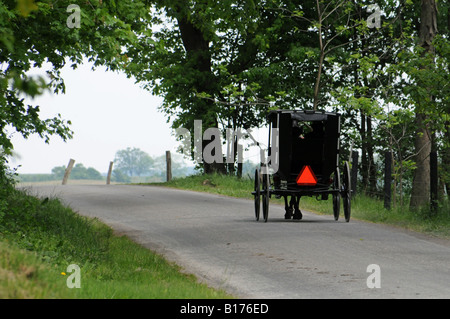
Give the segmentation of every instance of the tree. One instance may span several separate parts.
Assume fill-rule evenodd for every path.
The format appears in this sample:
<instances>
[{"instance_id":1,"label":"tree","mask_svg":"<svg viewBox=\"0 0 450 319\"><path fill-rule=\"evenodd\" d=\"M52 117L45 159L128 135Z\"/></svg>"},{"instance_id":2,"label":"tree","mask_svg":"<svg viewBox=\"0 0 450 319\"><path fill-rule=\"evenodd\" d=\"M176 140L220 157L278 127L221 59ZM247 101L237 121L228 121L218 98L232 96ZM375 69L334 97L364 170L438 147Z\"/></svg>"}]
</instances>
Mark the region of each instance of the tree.
<instances>
[{"instance_id":1,"label":"tree","mask_svg":"<svg viewBox=\"0 0 450 319\"><path fill-rule=\"evenodd\" d=\"M124 50L136 40L136 34L144 25L138 22L147 18L149 14L142 1L58 1L44 0L37 2L30 0L2 0L0 5L0 144L8 155L13 147L10 138L10 127L26 138L31 134L37 134L48 142L52 135L60 136L64 140L71 139L70 121L64 121L60 116L50 119L40 119L40 105L26 105L23 95L33 97L41 94L46 90L52 90L56 93L65 93L64 81L60 75L60 70L69 62L74 69L86 58L96 66L105 65L111 70L118 70L125 57ZM79 28L67 22L71 15L66 10L70 4L77 4L79 9ZM27 74L33 67L40 68L45 64L48 68L47 77L32 77Z\"/></svg>"},{"instance_id":2,"label":"tree","mask_svg":"<svg viewBox=\"0 0 450 319\"><path fill-rule=\"evenodd\" d=\"M103 178L100 172L91 167L87 168L81 163L76 163L71 172L71 177L72 179L85 180L99 180L103 179Z\"/></svg>"},{"instance_id":3,"label":"tree","mask_svg":"<svg viewBox=\"0 0 450 319\"><path fill-rule=\"evenodd\" d=\"M320 108L342 112L342 155L347 158L346 149L361 149L363 181L369 193L376 194L378 185L376 159L387 150L393 150L401 192L403 183L411 184L410 169L419 162L424 162L413 156L423 147L410 145L412 127L416 124L429 131L415 133L414 138L428 135L440 152L444 181L449 169L449 155L448 58L448 3L438 2L441 9L429 12L435 15L442 34L430 38L434 53L426 54L428 49L417 41L424 34L419 27L426 24L420 0L394 1L377 1L380 25L373 28L369 24L369 7L374 1L266 0L244 2L231 0L221 1L179 1L156 1L154 18L160 22L166 17L168 22L156 32L141 33L139 44L128 51L127 72L155 94L163 96L164 102L161 109L173 122L173 128L182 127L189 129L193 138L193 120L202 119L204 128L219 127L224 133L227 128L251 128L263 125L265 116L271 108ZM425 121L418 116L415 124L410 114L425 114ZM205 165L203 171L208 172L215 168ZM234 165L229 165L228 172L234 172ZM218 164L215 169L223 170Z\"/></svg>"},{"instance_id":4,"label":"tree","mask_svg":"<svg viewBox=\"0 0 450 319\"><path fill-rule=\"evenodd\" d=\"M27 10L16 10L14 1L1 1L0 6L0 46L1 80L0 139L6 150L11 147L6 127L11 125L24 136L37 133L47 140L52 133L70 139L69 123L60 118L41 120L38 106L25 106L19 94L36 95L49 88L64 93L64 83L58 72L65 63L79 64L85 55L97 65L105 65L114 70L123 69L152 93L165 97L160 109L173 123L173 128L183 127L189 129L194 147L194 120L201 119L203 128L220 128L225 136L226 129L247 129L264 125L264 117L271 108L327 109L342 112L342 156L347 157L346 149L361 149L363 180L371 193L377 191L375 158L387 150L392 150L397 161L396 172L405 185L412 182L408 175L413 164L427 166L426 160L418 157L430 145L439 151L442 168L442 180L449 185L450 142L449 73L449 5L443 1L435 2L431 0L376 1L383 15L380 27L369 29L367 8L373 1L315 0L201 1L156 0L152 1L80 1L82 13L81 28L67 28L65 8L70 1L41 1ZM28 78L26 72L34 65L41 66L46 59L50 62L49 80ZM202 162L204 172L236 172L236 166ZM415 206L416 195L427 190L415 188L410 205ZM427 172L418 167L415 181L421 179L417 174ZM414 136L409 133L416 123L418 128ZM144 174L133 170L127 171L131 175ZM200 141L203 150L210 141ZM410 144L411 138L415 138L415 148ZM33 1L19 0L22 4Z\"/></svg>"},{"instance_id":5,"label":"tree","mask_svg":"<svg viewBox=\"0 0 450 319\"><path fill-rule=\"evenodd\" d=\"M55 177L57 179L62 179L64 177L65 171L66 170L65 166L59 166L52 168L51 172Z\"/></svg>"},{"instance_id":6,"label":"tree","mask_svg":"<svg viewBox=\"0 0 450 319\"><path fill-rule=\"evenodd\" d=\"M134 176L142 176L150 172L152 166L154 161L148 154L138 148L133 148L129 147L126 149L117 151L114 160L116 168L131 177Z\"/></svg>"},{"instance_id":7,"label":"tree","mask_svg":"<svg viewBox=\"0 0 450 319\"><path fill-rule=\"evenodd\" d=\"M416 168L414 172L414 177L410 205L411 208L416 209L429 202L430 186L430 153L432 149L432 132L426 110L429 106L429 102L433 100L432 94L422 95L416 99L415 122L417 130L414 144L416 156L415 155ZM434 39L437 33L437 8L435 0L422 0L421 7L420 25L419 34L419 41L418 46L423 49L422 54L428 56L428 63L434 64L434 49L433 45ZM422 88L429 89L426 84L421 81L416 84Z\"/></svg>"},{"instance_id":8,"label":"tree","mask_svg":"<svg viewBox=\"0 0 450 319\"><path fill-rule=\"evenodd\" d=\"M81 163L77 163L72 169L70 177L71 179L82 180L102 180L103 178L100 172L99 172L95 169L91 167L87 168ZM65 166L57 166L52 169L52 175L54 175L56 179L62 179L64 175L66 170Z\"/></svg>"},{"instance_id":9,"label":"tree","mask_svg":"<svg viewBox=\"0 0 450 319\"><path fill-rule=\"evenodd\" d=\"M248 2L207 0L209 1L157 1L155 7L155 20L166 21L158 32L143 35L139 46L127 52L131 62L127 64L128 74L133 76L153 93L164 97L164 102L160 109L173 121L173 129L181 127L190 130L193 147L200 141L194 141L194 120L202 120L202 128L221 128L224 135L226 129L248 128L261 126L269 107L269 102L265 97L276 96L277 81L271 81L271 74L277 74L280 68L267 69L267 59L258 57L258 54L271 50L269 43L276 43L279 34L288 37L276 28L282 18L265 8L266 1L252 1ZM226 171L223 163L209 163L199 161L205 173ZM263 81L274 83L270 85L259 85L262 72L264 75ZM200 144L203 149L209 144L210 140L201 140ZM184 154L193 156L193 148L190 154ZM231 173L235 167L229 167Z\"/></svg>"},{"instance_id":10,"label":"tree","mask_svg":"<svg viewBox=\"0 0 450 319\"><path fill-rule=\"evenodd\" d=\"M210 6L214 1L202 1L194 3L190 1L156 1L155 10L155 16L164 16L166 23L159 31L152 34L147 33L141 40L141 45L128 53L131 61L127 67L130 75L134 76L155 94L164 96L163 112L167 114L169 119L175 116L173 128L183 127L190 130L193 138L194 119L203 120L203 128L218 128L218 123L216 105L210 101L196 97L196 92L206 92L212 95L218 90L217 81L212 69L212 52L210 45L214 36L211 18L215 11ZM206 173L217 171L223 172L223 164L202 162L203 166ZM201 140L202 148L206 147L207 141Z\"/></svg>"},{"instance_id":11,"label":"tree","mask_svg":"<svg viewBox=\"0 0 450 319\"><path fill-rule=\"evenodd\" d=\"M125 174L120 170L116 169L114 169L112 173L112 181L122 183L127 183L131 182L131 178Z\"/></svg>"},{"instance_id":12,"label":"tree","mask_svg":"<svg viewBox=\"0 0 450 319\"><path fill-rule=\"evenodd\" d=\"M190 175L193 171L193 167L189 167L184 163L183 158L180 154L175 153L171 155L171 162L172 176L173 178L180 177L184 177ZM167 166L166 155L162 155L154 158L154 163L152 166L152 171L151 176L155 176L160 177L162 181L166 180L166 174Z\"/></svg>"}]
</instances>

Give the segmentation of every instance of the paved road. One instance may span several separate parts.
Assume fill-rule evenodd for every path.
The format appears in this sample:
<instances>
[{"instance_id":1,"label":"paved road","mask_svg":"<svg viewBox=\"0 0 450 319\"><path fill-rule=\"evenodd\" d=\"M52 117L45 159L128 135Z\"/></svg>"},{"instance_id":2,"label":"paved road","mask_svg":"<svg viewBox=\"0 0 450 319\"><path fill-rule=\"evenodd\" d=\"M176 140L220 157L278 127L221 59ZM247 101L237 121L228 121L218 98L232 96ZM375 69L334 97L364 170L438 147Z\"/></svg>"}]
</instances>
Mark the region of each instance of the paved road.
<instances>
[{"instance_id":1,"label":"paved road","mask_svg":"<svg viewBox=\"0 0 450 319\"><path fill-rule=\"evenodd\" d=\"M253 201L207 194L149 186L104 185L100 186L67 185L63 186L42 186L35 188L34 192L44 196L53 195L59 197L82 215L97 217L118 231L147 247L157 251L213 286L223 288L242 298L450 298L450 242L433 240L424 236L388 227L352 220L349 224L343 221L335 222L332 216L321 216L305 212L302 221L283 220L284 210L281 206L271 205L268 223L254 221ZM379 266L381 288L368 288L367 279L377 273L368 272L367 267L372 264Z\"/></svg>"}]
</instances>

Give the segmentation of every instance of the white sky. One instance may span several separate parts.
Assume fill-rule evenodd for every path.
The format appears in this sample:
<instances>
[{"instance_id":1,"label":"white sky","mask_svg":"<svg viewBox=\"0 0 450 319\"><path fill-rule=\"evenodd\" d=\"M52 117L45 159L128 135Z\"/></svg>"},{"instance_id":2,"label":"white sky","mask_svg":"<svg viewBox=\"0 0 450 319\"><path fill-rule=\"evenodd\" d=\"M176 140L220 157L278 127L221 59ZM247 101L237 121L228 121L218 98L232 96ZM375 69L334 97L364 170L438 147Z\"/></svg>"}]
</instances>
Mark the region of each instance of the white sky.
<instances>
[{"instance_id":1,"label":"white sky","mask_svg":"<svg viewBox=\"0 0 450 319\"><path fill-rule=\"evenodd\" d=\"M102 68L92 71L89 63L74 70L69 67L64 68L61 73L66 85L66 94L55 95L49 92L29 102L34 105L41 105L41 119L54 117L59 112L63 119L72 121L71 129L74 133L72 139L64 142L57 136L53 136L47 145L38 135L32 135L26 141L20 134L15 133L12 139L15 151L21 157L13 159L10 166L15 167L20 166L17 173L21 174L35 173L51 173L51 169L56 166L66 166L71 158L87 167L92 167L103 173L107 172L110 161L114 160L115 153L119 150L129 147L137 147L154 157L164 155L167 149L174 153L179 144L175 139L164 115L158 111L158 107L162 102L162 98L154 96L149 92L140 88L132 79L128 79L124 74L109 72ZM249 159L256 163L259 154L257 150L253 155L244 155L244 159ZM267 139L267 133L260 135L254 132L257 139L265 144Z\"/></svg>"},{"instance_id":2,"label":"white sky","mask_svg":"<svg viewBox=\"0 0 450 319\"><path fill-rule=\"evenodd\" d=\"M66 85L66 94L55 95L49 92L29 102L41 106L41 119L50 118L60 113L63 119L72 121L71 129L74 133L72 139L64 143L59 136L53 136L48 145L36 135L31 136L26 140L16 132L12 140L16 152L20 157L11 164L15 167L21 164L18 173L51 173L51 169L56 166L67 165L71 157L75 159L76 163L83 163L85 167L93 167L101 172L106 172L117 151L129 147L138 147L153 157L162 155L168 150L175 152L177 143L171 133L170 125L162 113L157 110L163 98L155 97L149 92L142 89L132 79L128 79L124 74L109 72L102 68L92 71L90 65L86 64L74 70L69 67L65 68L61 73Z\"/></svg>"}]
</instances>

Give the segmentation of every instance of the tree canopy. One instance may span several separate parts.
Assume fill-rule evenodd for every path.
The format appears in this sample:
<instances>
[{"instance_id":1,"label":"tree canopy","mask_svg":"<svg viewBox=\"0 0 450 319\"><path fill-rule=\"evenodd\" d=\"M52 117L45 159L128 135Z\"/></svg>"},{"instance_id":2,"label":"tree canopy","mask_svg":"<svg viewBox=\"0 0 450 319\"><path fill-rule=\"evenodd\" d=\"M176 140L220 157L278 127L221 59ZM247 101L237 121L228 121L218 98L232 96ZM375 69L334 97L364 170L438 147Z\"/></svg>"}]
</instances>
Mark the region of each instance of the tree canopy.
<instances>
[{"instance_id":1,"label":"tree canopy","mask_svg":"<svg viewBox=\"0 0 450 319\"><path fill-rule=\"evenodd\" d=\"M136 40L138 29L143 27L138 21L147 17L148 11L142 1L59 1L45 0L41 1L11 0L1 0L0 6L0 144L6 153L14 147L10 141L11 128L26 137L32 134L38 134L48 142L51 135L57 135L65 140L71 138L70 121L64 120L60 116L50 119L40 119L40 105L25 105L24 96L32 97L42 94L44 90L51 90L56 93L65 93L64 81L60 75L60 71L67 63L74 69L85 59L94 62L94 66L105 65L111 70L118 70L125 57L124 49ZM69 6L75 4L79 9L79 27L73 27L69 22L74 11L68 10ZM33 77L28 74L31 68L47 68L47 77Z\"/></svg>"},{"instance_id":2,"label":"tree canopy","mask_svg":"<svg viewBox=\"0 0 450 319\"><path fill-rule=\"evenodd\" d=\"M154 161L147 153L138 148L133 148L129 147L122 150L117 151L114 159L115 167L130 177L135 176L142 176L150 172Z\"/></svg>"},{"instance_id":3,"label":"tree canopy","mask_svg":"<svg viewBox=\"0 0 450 319\"><path fill-rule=\"evenodd\" d=\"M0 143L7 152L11 147L7 128L11 126L25 136L36 132L46 139L55 133L65 139L71 136L69 123L60 118L39 119L39 106L25 106L21 95L36 95L47 89L64 93L64 83L59 74L61 67L70 62L74 68L86 57L97 65L105 65L112 70L122 70L150 92L165 98L160 109L173 124L174 129L182 127L189 130L195 148L194 120L202 120L203 128L236 129L248 129L264 126L266 113L272 109L323 109L342 113L342 129L343 157L348 158L350 149L360 151L361 182L365 192L377 196L381 154L389 150L394 160L394 194L398 193L402 199L411 197L412 206L417 207L427 202L419 197L428 192L429 179L426 172L430 150L439 153L441 191L450 190L450 183L449 20L450 6L448 2L432 0L371 1L337 0L263 0L241 1L232 0L72 1L4 1L0 3L0 91ZM200 162L205 172L235 172L235 165ZM69 27L67 7L73 3L79 5L81 17L79 27ZM31 67L39 67L49 63L48 79L30 78L27 74ZM209 140L200 142L203 149Z\"/></svg>"},{"instance_id":4,"label":"tree canopy","mask_svg":"<svg viewBox=\"0 0 450 319\"><path fill-rule=\"evenodd\" d=\"M102 180L103 178L100 172L99 172L94 168L91 167L87 168L81 163L77 163L72 169L70 175L71 179L82 180ZM52 169L52 175L56 178L54 179L60 180L64 177L66 169L66 167L64 166L57 166Z\"/></svg>"}]
</instances>

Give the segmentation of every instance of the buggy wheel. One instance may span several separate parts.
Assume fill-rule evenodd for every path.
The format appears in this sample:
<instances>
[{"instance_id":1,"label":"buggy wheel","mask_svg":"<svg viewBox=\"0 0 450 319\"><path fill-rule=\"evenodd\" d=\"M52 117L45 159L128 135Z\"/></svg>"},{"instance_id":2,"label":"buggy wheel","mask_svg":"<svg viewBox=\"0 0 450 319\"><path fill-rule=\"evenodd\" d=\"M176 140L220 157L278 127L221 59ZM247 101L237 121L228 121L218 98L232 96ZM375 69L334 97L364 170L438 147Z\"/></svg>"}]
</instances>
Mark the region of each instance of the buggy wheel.
<instances>
[{"instance_id":1,"label":"buggy wheel","mask_svg":"<svg viewBox=\"0 0 450 319\"><path fill-rule=\"evenodd\" d=\"M333 189L338 191L338 192L333 193L333 212L335 221L338 221L340 212L340 198L341 200L340 191L340 175L339 168L336 168L336 169L333 180Z\"/></svg>"},{"instance_id":2,"label":"buggy wheel","mask_svg":"<svg viewBox=\"0 0 450 319\"><path fill-rule=\"evenodd\" d=\"M261 192L260 185L261 183L259 170L258 167L255 171L254 189L255 193L254 198L255 212L255 216L257 222L259 220L260 212L260 198Z\"/></svg>"},{"instance_id":3,"label":"buggy wheel","mask_svg":"<svg viewBox=\"0 0 450 319\"><path fill-rule=\"evenodd\" d=\"M351 185L350 172L349 163L347 162L346 161L344 169L344 173L343 180L344 178L343 193L343 205L345 218L346 222L350 222L351 208Z\"/></svg>"},{"instance_id":4,"label":"buggy wheel","mask_svg":"<svg viewBox=\"0 0 450 319\"><path fill-rule=\"evenodd\" d=\"M270 195L269 184L269 175L267 174L263 174L262 196L263 206L263 217L265 222L267 222L268 218L269 206L269 199Z\"/></svg>"}]
</instances>

